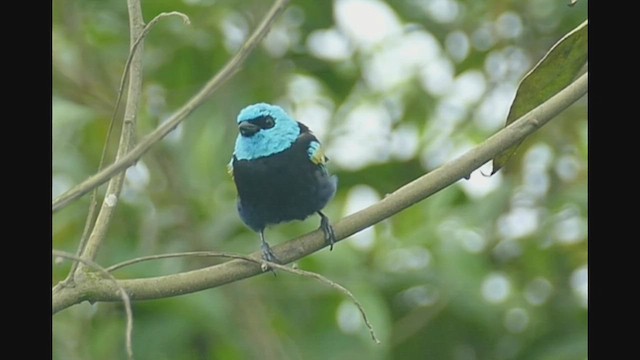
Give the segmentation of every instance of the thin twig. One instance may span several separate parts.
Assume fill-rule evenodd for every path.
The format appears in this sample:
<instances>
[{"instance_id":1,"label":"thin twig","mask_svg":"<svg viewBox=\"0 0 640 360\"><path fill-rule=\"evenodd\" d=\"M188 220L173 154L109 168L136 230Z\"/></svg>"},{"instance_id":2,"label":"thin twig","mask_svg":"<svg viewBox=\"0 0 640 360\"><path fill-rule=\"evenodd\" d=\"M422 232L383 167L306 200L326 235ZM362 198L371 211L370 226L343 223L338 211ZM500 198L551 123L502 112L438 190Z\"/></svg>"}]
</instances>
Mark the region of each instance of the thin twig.
<instances>
[{"instance_id":1,"label":"thin twig","mask_svg":"<svg viewBox=\"0 0 640 360\"><path fill-rule=\"evenodd\" d=\"M120 103L126 82L127 75L128 75L133 57L142 41L147 35L150 31L162 18L172 16L178 16L182 18L185 24L190 25L190 20L188 16L184 14L179 12L174 11L167 13L161 13L155 17L144 27L142 31L132 45L131 44L129 55L125 63L123 74L122 74L118 91L118 94L114 108L114 117Z\"/></svg>"},{"instance_id":2,"label":"thin twig","mask_svg":"<svg viewBox=\"0 0 640 360\"><path fill-rule=\"evenodd\" d=\"M302 276L312 278L330 286L338 290L351 299L351 300L356 306L360 312L364 322L370 333L371 339L379 345L380 341L376 336L373 328L368 319L363 307L350 291L339 284L332 281L317 273L286 267L272 262L264 261L264 262L268 267L277 269ZM252 261L256 261L254 258Z\"/></svg>"},{"instance_id":3,"label":"thin twig","mask_svg":"<svg viewBox=\"0 0 640 360\"><path fill-rule=\"evenodd\" d=\"M370 333L372 340L379 344L380 342L376 336L373 328L367 317L366 313L362 305L350 291L341 285L317 273L288 267L283 265L239 254L226 253L222 252L204 251L197 251L193 252L188 252L164 254L147 256L133 259L113 265L104 270L111 272L118 269L138 263L152 260L181 257L218 257L243 260L255 263L259 265L263 268L277 269L286 272L313 279L330 286L346 295L356 306L360 312L364 322Z\"/></svg>"},{"instance_id":4,"label":"thin twig","mask_svg":"<svg viewBox=\"0 0 640 360\"><path fill-rule=\"evenodd\" d=\"M88 212L83 230L78 247L76 251L77 256L81 256L82 252L83 252L94 224L95 219L96 215L98 202L97 201L97 188L92 191L90 198L90 202ZM78 267L79 262L73 262L73 263L67 276L63 281L64 284L70 284L72 283ZM102 167L99 165L99 169ZM107 134L107 139L109 136ZM106 142L105 147L106 149Z\"/></svg>"},{"instance_id":5,"label":"thin twig","mask_svg":"<svg viewBox=\"0 0 640 360\"><path fill-rule=\"evenodd\" d=\"M116 161L59 196L53 201L52 208L53 212L61 209L88 192L107 181L120 172L132 165L156 143L161 140L172 131L196 109L204 103L212 93L216 90L236 73L253 50L266 35L277 17L283 12L290 0L277 0L271 8L261 23L240 49L214 77L207 82L205 86L184 105L157 128L143 139L125 155Z\"/></svg>"},{"instance_id":6,"label":"thin twig","mask_svg":"<svg viewBox=\"0 0 640 360\"><path fill-rule=\"evenodd\" d=\"M121 287L115 277L112 275L105 269L96 263L90 260L81 258L75 255L57 250L52 250L52 256L62 258L76 262L80 262L96 270L112 282L113 282L118 290L118 294L122 300L124 305L127 319L126 324L125 340L128 357L131 360L133 359L132 339L133 323L133 318L131 305L129 296L123 287Z\"/></svg>"}]
</instances>

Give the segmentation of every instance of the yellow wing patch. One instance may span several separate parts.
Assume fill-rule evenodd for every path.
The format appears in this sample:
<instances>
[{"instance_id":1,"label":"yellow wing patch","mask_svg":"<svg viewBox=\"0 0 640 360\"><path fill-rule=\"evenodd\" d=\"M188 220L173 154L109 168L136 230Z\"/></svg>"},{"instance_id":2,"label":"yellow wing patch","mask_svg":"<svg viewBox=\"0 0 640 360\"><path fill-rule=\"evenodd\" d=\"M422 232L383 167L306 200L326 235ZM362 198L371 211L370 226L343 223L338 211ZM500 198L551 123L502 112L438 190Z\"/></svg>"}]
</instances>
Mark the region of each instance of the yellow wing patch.
<instances>
[{"instance_id":1,"label":"yellow wing patch","mask_svg":"<svg viewBox=\"0 0 640 360\"><path fill-rule=\"evenodd\" d=\"M312 141L309 146L308 153L311 162L317 165L324 165L328 160L329 159L325 156L324 151L319 142L315 141Z\"/></svg>"},{"instance_id":2,"label":"yellow wing patch","mask_svg":"<svg viewBox=\"0 0 640 360\"><path fill-rule=\"evenodd\" d=\"M227 167L227 173L230 175L232 179L234 178L233 165L233 157L229 163L228 163L226 167Z\"/></svg>"}]
</instances>

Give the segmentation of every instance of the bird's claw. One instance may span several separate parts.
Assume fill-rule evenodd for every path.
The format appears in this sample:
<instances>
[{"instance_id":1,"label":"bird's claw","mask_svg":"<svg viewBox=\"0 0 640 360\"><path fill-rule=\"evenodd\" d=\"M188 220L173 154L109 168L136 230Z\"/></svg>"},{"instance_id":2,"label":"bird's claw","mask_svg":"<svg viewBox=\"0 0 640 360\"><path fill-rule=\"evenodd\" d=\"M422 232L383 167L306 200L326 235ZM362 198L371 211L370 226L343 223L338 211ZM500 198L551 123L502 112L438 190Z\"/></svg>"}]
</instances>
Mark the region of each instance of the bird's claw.
<instances>
[{"instance_id":1,"label":"bird's claw","mask_svg":"<svg viewBox=\"0 0 640 360\"><path fill-rule=\"evenodd\" d=\"M262 242L261 246L262 254L262 258L266 261L276 263L280 263L279 259L275 256L267 242Z\"/></svg>"},{"instance_id":2,"label":"bird's claw","mask_svg":"<svg viewBox=\"0 0 640 360\"><path fill-rule=\"evenodd\" d=\"M331 225L327 216L320 212L319 213L320 217L321 215L321 220L320 229L324 232L325 236L325 241L329 242L330 248L330 252L333 248L333 246L336 241L335 233L333 228Z\"/></svg>"}]
</instances>

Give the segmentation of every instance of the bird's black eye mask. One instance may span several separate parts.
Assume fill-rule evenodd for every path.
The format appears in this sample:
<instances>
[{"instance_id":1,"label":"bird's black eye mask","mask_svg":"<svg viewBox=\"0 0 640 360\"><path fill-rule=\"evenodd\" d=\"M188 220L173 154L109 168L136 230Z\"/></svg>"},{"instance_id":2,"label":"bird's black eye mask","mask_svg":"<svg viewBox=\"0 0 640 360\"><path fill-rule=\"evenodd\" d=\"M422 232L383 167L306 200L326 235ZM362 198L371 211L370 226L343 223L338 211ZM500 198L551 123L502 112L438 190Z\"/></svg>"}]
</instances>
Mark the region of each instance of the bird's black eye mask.
<instances>
[{"instance_id":1,"label":"bird's black eye mask","mask_svg":"<svg viewBox=\"0 0 640 360\"><path fill-rule=\"evenodd\" d=\"M252 136L261 130L272 128L275 126L275 120L271 116L265 115L267 116L261 116L257 118L253 119L249 121L244 121L239 124L239 130L242 135L248 137Z\"/></svg>"},{"instance_id":2,"label":"bird's black eye mask","mask_svg":"<svg viewBox=\"0 0 640 360\"><path fill-rule=\"evenodd\" d=\"M268 116L262 116L258 118L251 120L251 124L252 123L256 125L262 129L267 129L271 128L275 126L275 121L272 117L267 115Z\"/></svg>"}]
</instances>

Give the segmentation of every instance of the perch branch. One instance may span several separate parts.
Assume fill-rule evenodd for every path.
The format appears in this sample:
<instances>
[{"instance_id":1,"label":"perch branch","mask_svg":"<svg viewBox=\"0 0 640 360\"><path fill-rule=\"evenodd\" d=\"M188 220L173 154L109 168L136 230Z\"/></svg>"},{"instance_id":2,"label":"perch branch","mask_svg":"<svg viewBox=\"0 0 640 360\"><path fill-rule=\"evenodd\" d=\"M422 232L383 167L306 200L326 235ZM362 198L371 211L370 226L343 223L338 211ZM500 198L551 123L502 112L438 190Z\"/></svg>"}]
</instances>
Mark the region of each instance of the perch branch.
<instances>
[{"instance_id":1,"label":"perch branch","mask_svg":"<svg viewBox=\"0 0 640 360\"><path fill-rule=\"evenodd\" d=\"M523 140L588 92L588 73L584 73L580 78L548 100L466 153L402 187L375 204L348 216L333 225L337 241L341 240L355 233L386 219L465 177L491 159L501 151ZM261 266L242 260L233 260L221 264L192 271L150 278L119 280L118 284L124 288L134 300L162 298L190 293L223 285L262 273ZM85 300L96 301L118 301L113 283L106 281L101 282L81 283L72 288L55 289L52 303L53 313ZM273 248L275 255L284 263L295 261L327 246L322 231L315 231L279 245ZM260 251L250 256L259 260Z\"/></svg>"}]
</instances>

